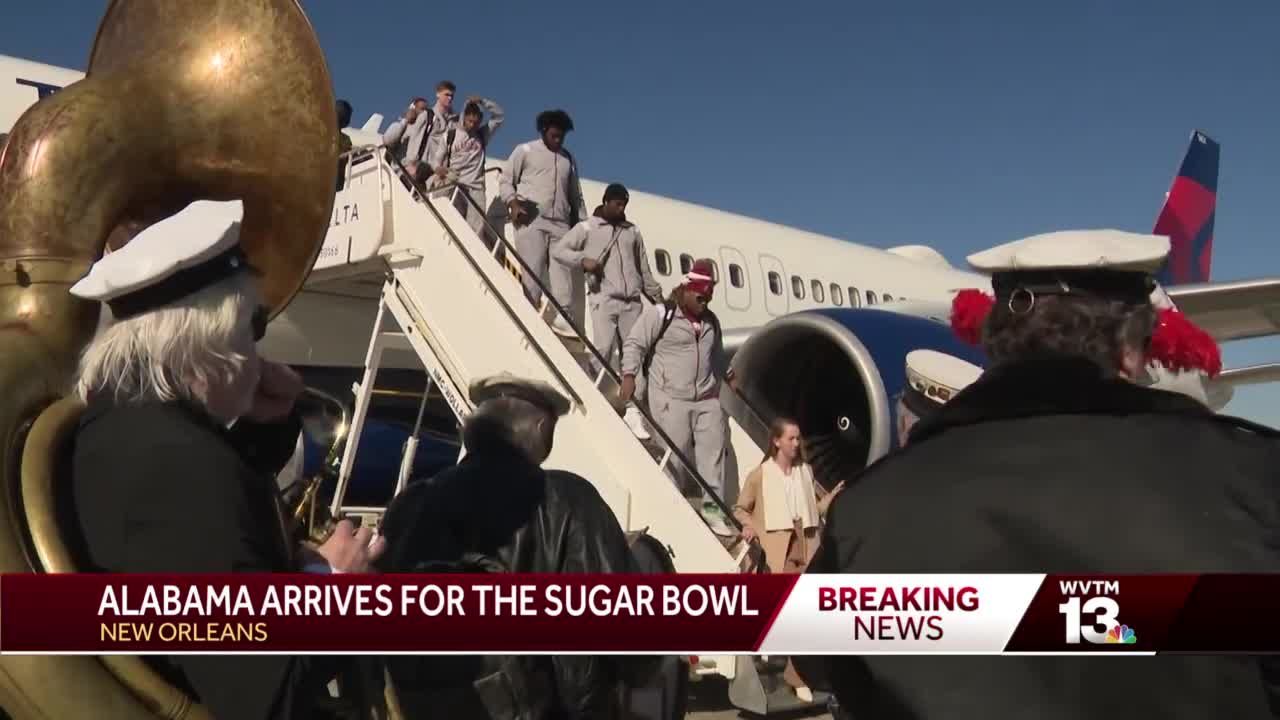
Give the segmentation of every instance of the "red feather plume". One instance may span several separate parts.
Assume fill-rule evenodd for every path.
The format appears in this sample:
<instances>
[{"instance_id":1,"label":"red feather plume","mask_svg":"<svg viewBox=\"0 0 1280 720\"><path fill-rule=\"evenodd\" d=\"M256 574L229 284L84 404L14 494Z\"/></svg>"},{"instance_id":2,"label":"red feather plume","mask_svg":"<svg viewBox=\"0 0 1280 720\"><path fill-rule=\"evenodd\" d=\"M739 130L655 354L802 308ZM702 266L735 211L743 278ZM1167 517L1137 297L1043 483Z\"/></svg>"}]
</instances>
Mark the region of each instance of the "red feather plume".
<instances>
[{"instance_id":1,"label":"red feather plume","mask_svg":"<svg viewBox=\"0 0 1280 720\"><path fill-rule=\"evenodd\" d=\"M960 339L969 344L976 345L980 343L983 324L994 302L994 298L990 295L977 289L966 289L960 291L953 300L950 320L952 329Z\"/></svg>"},{"instance_id":2,"label":"red feather plume","mask_svg":"<svg viewBox=\"0 0 1280 720\"><path fill-rule=\"evenodd\" d=\"M1150 359L1173 371L1200 370L1213 378L1221 372L1222 364L1219 346L1209 334L1194 324L1182 313L1174 309L1160 310L1149 353Z\"/></svg>"}]
</instances>

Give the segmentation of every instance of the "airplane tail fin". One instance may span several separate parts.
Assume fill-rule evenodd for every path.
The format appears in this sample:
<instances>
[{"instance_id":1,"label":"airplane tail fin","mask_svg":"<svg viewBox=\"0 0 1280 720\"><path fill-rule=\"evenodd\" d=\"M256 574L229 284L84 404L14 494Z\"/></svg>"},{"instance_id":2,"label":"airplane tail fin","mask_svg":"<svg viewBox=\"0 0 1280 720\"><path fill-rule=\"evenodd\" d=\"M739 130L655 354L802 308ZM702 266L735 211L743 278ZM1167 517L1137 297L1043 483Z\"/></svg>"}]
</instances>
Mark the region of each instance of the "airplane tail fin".
<instances>
[{"instance_id":1,"label":"airplane tail fin","mask_svg":"<svg viewBox=\"0 0 1280 720\"><path fill-rule=\"evenodd\" d=\"M1219 166L1220 145L1202 132L1195 131L1166 201L1156 222L1153 234L1169 236L1171 244L1170 253L1157 278L1162 285L1167 286L1189 283L1208 282L1210 274Z\"/></svg>"}]
</instances>

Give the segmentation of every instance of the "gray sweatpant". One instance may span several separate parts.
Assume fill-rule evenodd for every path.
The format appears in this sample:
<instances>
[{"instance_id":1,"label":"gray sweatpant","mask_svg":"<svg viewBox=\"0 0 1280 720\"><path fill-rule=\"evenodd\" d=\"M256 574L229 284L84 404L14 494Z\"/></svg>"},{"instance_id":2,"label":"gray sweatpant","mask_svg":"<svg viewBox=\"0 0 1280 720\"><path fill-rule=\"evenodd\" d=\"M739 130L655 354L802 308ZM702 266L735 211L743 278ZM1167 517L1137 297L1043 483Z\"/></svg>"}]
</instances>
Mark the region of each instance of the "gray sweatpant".
<instances>
[{"instance_id":1,"label":"gray sweatpant","mask_svg":"<svg viewBox=\"0 0 1280 720\"><path fill-rule=\"evenodd\" d=\"M723 499L723 461L726 448L727 423L723 409L718 398L695 401L673 399L657 386L651 383L648 388L649 407L655 421L671 439L677 448L695 464L697 472L716 494Z\"/></svg>"},{"instance_id":2,"label":"gray sweatpant","mask_svg":"<svg viewBox=\"0 0 1280 720\"><path fill-rule=\"evenodd\" d=\"M570 309L573 290L573 274L570 268L558 262L550 263L550 247L570 229L566 224L539 218L529 225L516 229L514 240L517 253L539 278L548 279L552 297L565 308ZM533 277L526 276L522 279L526 295L535 306L539 305L542 298L542 291Z\"/></svg>"},{"instance_id":3,"label":"gray sweatpant","mask_svg":"<svg viewBox=\"0 0 1280 720\"><path fill-rule=\"evenodd\" d=\"M596 294L589 296L588 304L592 323L592 341L601 354L615 371L619 370L622 342L630 333L633 326L640 316L643 309L643 303L640 299L628 300Z\"/></svg>"},{"instance_id":4,"label":"gray sweatpant","mask_svg":"<svg viewBox=\"0 0 1280 720\"><path fill-rule=\"evenodd\" d=\"M485 225L486 194L483 188L479 190L459 187L453 199L454 206L465 219L471 228L485 243L487 247L492 247L493 239L488 237L484 229ZM468 201L464 195L468 195L475 201L475 205Z\"/></svg>"}]
</instances>

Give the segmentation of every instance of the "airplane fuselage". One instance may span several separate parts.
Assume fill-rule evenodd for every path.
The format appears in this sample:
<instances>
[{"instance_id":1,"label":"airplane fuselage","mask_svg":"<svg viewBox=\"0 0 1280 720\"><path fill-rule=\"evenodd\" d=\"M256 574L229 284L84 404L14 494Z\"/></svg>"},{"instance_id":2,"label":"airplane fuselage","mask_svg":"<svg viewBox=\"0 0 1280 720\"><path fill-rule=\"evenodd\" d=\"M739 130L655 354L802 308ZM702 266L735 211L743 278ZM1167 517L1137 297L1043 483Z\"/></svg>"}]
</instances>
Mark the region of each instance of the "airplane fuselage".
<instances>
[{"instance_id":1,"label":"airplane fuselage","mask_svg":"<svg viewBox=\"0 0 1280 720\"><path fill-rule=\"evenodd\" d=\"M939 253L917 247L915 258L789 227L633 190L627 215L644 234L649 263L665 292L672 290L696 257L714 259L719 281L712 305L726 330L751 330L792 312L821 308L893 306L907 300L940 306L949 302L957 289L984 286L986 278L948 266ZM37 100L83 77L84 73L0 55L0 132L6 132L25 110ZM589 210L603 197L604 183L584 179L583 188ZM346 131L356 146L377 141L377 133L349 127ZM505 167L503 159L490 159L490 166ZM294 358L306 365L306 357ZM584 164L590 173L590 158Z\"/></svg>"}]
</instances>

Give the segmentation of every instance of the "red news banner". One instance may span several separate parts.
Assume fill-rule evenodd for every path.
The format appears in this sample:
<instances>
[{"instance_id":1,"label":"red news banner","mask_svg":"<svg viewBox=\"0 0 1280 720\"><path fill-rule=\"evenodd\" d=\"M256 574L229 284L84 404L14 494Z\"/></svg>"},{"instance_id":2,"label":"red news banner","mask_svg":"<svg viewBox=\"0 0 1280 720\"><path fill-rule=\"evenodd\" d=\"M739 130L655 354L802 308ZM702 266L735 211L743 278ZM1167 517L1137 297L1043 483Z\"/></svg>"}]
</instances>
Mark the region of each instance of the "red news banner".
<instances>
[{"instance_id":1,"label":"red news banner","mask_svg":"<svg viewBox=\"0 0 1280 720\"><path fill-rule=\"evenodd\" d=\"M636 575L632 576L432 575L335 576L292 575L23 575L0 576L0 653L134 654L295 652L300 653L534 653L579 652L646 654L766 653L796 655L926 653L979 654L1113 652L1280 652L1280 575L1226 575L1072 576L1033 574L967 575Z\"/></svg>"}]
</instances>

